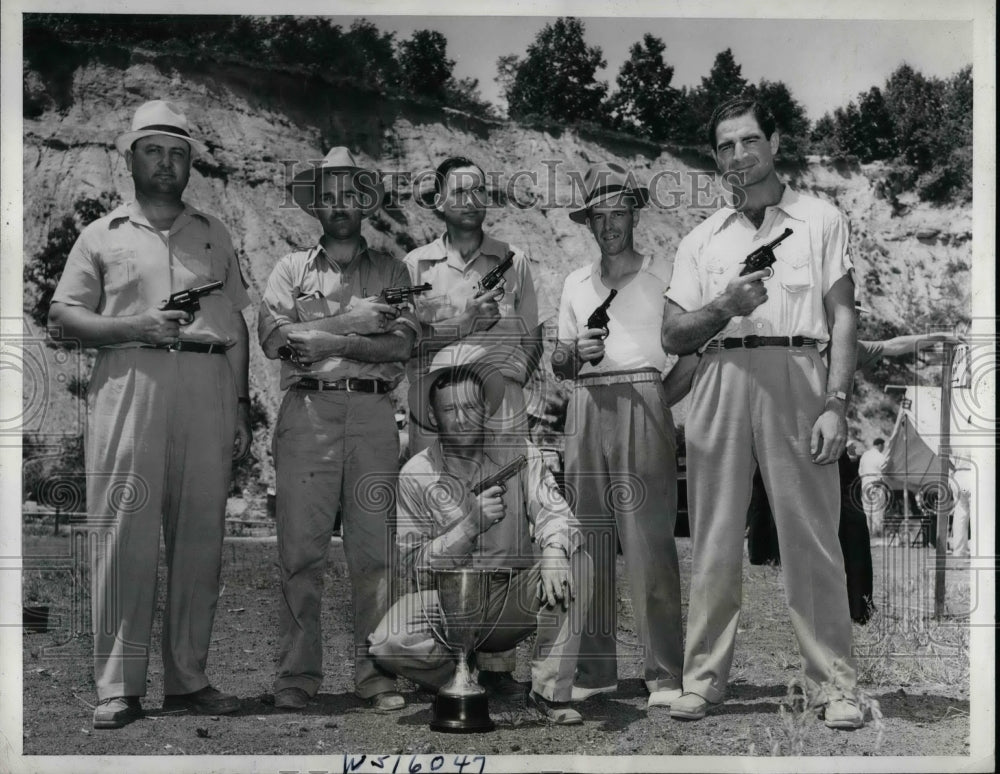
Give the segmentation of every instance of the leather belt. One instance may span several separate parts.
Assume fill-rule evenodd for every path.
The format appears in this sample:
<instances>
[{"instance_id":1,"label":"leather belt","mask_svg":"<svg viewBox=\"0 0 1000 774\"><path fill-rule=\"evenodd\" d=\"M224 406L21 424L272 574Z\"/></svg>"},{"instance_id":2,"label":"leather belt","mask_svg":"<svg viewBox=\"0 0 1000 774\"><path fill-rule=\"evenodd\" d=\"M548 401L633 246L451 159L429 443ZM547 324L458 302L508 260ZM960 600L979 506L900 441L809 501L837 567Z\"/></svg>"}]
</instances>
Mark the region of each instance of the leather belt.
<instances>
[{"instance_id":1,"label":"leather belt","mask_svg":"<svg viewBox=\"0 0 1000 774\"><path fill-rule=\"evenodd\" d=\"M801 336L765 336L749 335L744 337L728 337L721 340L713 340L706 346L706 351L715 351L744 348L749 349L765 347L817 347L817 341L812 338Z\"/></svg>"},{"instance_id":2,"label":"leather belt","mask_svg":"<svg viewBox=\"0 0 1000 774\"><path fill-rule=\"evenodd\" d=\"M339 391L384 394L390 392L391 388L389 383L380 379L358 378L347 378L334 381L326 381L309 377L303 377L295 383L294 388L299 390L320 391Z\"/></svg>"},{"instance_id":3,"label":"leather belt","mask_svg":"<svg viewBox=\"0 0 1000 774\"><path fill-rule=\"evenodd\" d=\"M623 371L587 374L576 378L575 387L603 386L628 383L659 382L663 380L660 372L654 369L643 369L635 371Z\"/></svg>"},{"instance_id":4,"label":"leather belt","mask_svg":"<svg viewBox=\"0 0 1000 774\"><path fill-rule=\"evenodd\" d=\"M140 348L161 350L175 352L189 352L207 354L224 354L228 348L226 344L196 342L179 340L173 344L165 345L140 345Z\"/></svg>"}]
</instances>

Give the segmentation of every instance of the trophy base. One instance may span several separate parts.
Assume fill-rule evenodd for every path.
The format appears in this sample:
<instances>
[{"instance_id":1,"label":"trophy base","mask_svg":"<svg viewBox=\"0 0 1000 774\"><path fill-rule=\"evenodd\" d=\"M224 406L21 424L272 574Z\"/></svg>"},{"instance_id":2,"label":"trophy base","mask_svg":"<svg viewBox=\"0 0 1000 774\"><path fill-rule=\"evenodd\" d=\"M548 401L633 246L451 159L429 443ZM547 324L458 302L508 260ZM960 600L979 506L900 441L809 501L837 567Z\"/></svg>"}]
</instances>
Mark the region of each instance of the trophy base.
<instances>
[{"instance_id":1,"label":"trophy base","mask_svg":"<svg viewBox=\"0 0 1000 774\"><path fill-rule=\"evenodd\" d=\"M495 723L489 718L487 695L483 693L463 696L437 694L433 706L433 716L430 726L431 730L447 733L481 733L495 730Z\"/></svg>"}]
</instances>

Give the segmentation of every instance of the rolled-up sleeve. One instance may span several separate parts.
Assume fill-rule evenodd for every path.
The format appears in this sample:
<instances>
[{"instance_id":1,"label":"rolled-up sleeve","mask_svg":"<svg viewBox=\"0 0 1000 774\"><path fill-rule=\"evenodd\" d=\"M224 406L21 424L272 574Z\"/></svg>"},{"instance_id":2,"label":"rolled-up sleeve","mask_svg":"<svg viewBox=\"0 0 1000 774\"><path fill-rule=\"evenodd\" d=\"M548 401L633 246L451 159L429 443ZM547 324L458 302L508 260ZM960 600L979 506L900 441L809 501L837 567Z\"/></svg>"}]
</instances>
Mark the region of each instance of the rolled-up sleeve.
<instances>
[{"instance_id":1,"label":"rolled-up sleeve","mask_svg":"<svg viewBox=\"0 0 1000 774\"><path fill-rule=\"evenodd\" d=\"M823 243L822 292L824 297L839 279L853 270L853 264L849 252L850 226L849 222L843 214L835 210L824 222Z\"/></svg>"},{"instance_id":2,"label":"rolled-up sleeve","mask_svg":"<svg viewBox=\"0 0 1000 774\"><path fill-rule=\"evenodd\" d=\"M83 307L91 311L97 311L103 298L103 279L97 252L92 245L93 231L89 227L78 237L71 250L51 301L68 305Z\"/></svg>"},{"instance_id":3,"label":"rolled-up sleeve","mask_svg":"<svg viewBox=\"0 0 1000 774\"><path fill-rule=\"evenodd\" d=\"M559 491L553 475L545 465L541 454L537 448L528 444L526 475L522 477L523 493L529 520L532 525L536 544L542 549L552 546L563 547L570 555L585 542L577 518Z\"/></svg>"},{"instance_id":4,"label":"rolled-up sleeve","mask_svg":"<svg viewBox=\"0 0 1000 774\"><path fill-rule=\"evenodd\" d=\"M698 267L697 250L695 245L689 236L682 240L678 248L669 285L663 295L686 311L694 311L700 309L705 303L700 275Z\"/></svg>"},{"instance_id":5,"label":"rolled-up sleeve","mask_svg":"<svg viewBox=\"0 0 1000 774\"><path fill-rule=\"evenodd\" d=\"M294 280L291 273L290 256L284 256L275 266L269 278L258 312L258 340L262 347L277 327L299 321L294 302Z\"/></svg>"}]
</instances>

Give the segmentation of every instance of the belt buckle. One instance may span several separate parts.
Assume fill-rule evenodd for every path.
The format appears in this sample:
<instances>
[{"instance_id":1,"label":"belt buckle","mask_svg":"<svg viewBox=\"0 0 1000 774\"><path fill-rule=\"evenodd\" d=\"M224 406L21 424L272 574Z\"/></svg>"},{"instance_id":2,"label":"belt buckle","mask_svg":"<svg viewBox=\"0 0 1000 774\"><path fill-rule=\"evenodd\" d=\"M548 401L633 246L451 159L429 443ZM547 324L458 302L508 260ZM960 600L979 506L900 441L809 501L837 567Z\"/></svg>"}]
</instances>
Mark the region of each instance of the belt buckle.
<instances>
[{"instance_id":1,"label":"belt buckle","mask_svg":"<svg viewBox=\"0 0 1000 774\"><path fill-rule=\"evenodd\" d=\"M344 379L344 391L350 393L358 391L352 387L352 378L348 377Z\"/></svg>"},{"instance_id":2,"label":"belt buckle","mask_svg":"<svg viewBox=\"0 0 1000 774\"><path fill-rule=\"evenodd\" d=\"M744 348L756 348L760 346L760 337L756 335L751 334L743 338L743 344Z\"/></svg>"},{"instance_id":3,"label":"belt buckle","mask_svg":"<svg viewBox=\"0 0 1000 774\"><path fill-rule=\"evenodd\" d=\"M172 352L176 352L180 351L180 342L179 340L171 344L167 345L167 350Z\"/></svg>"}]
</instances>

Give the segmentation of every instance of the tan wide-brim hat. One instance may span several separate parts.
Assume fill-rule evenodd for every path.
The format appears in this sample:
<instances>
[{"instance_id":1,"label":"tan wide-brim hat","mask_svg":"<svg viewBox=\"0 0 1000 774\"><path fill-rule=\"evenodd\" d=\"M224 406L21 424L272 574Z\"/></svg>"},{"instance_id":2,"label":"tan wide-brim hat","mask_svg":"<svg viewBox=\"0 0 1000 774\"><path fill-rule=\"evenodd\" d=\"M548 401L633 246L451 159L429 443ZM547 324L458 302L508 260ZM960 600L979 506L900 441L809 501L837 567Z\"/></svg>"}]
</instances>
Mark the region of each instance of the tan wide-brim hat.
<instances>
[{"instance_id":1,"label":"tan wide-brim hat","mask_svg":"<svg viewBox=\"0 0 1000 774\"><path fill-rule=\"evenodd\" d=\"M207 153L207 145L191 137L187 117L172 103L161 100L155 100L144 103L137 109L133 119L130 131L120 134L115 140L116 148L123 154L131 149L135 141L144 137L155 135L166 135L186 140L191 147L192 155Z\"/></svg>"},{"instance_id":2,"label":"tan wide-brim hat","mask_svg":"<svg viewBox=\"0 0 1000 774\"><path fill-rule=\"evenodd\" d=\"M623 196L629 198L635 208L643 208L649 202L649 191L647 187L638 186L633 173L618 164L610 162L600 162L589 166L584 179L587 196L583 207L569 213L570 219L579 224L586 224L589 208L608 200Z\"/></svg>"},{"instance_id":3,"label":"tan wide-brim hat","mask_svg":"<svg viewBox=\"0 0 1000 774\"><path fill-rule=\"evenodd\" d=\"M360 167L347 147L339 146L331 149L322 161L296 174L286 186L289 190L296 204L308 213L314 215L312 209L319 201L320 185L326 177L346 173L351 174L355 188L361 196L362 208L365 216L371 215L381 206L385 192L384 185L378 178L377 171Z\"/></svg>"},{"instance_id":4,"label":"tan wide-brim hat","mask_svg":"<svg viewBox=\"0 0 1000 774\"><path fill-rule=\"evenodd\" d=\"M468 376L475 379L477 376L482 385L482 391L486 404L485 408L487 417L492 417L499 410L504 397L506 386L503 376L498 369L489 363L478 362L474 363L446 367L427 372L412 382L409 389L408 398L410 413L413 420L423 428L436 432L438 428L431 409L430 398L432 388L438 381L451 374Z\"/></svg>"}]
</instances>

